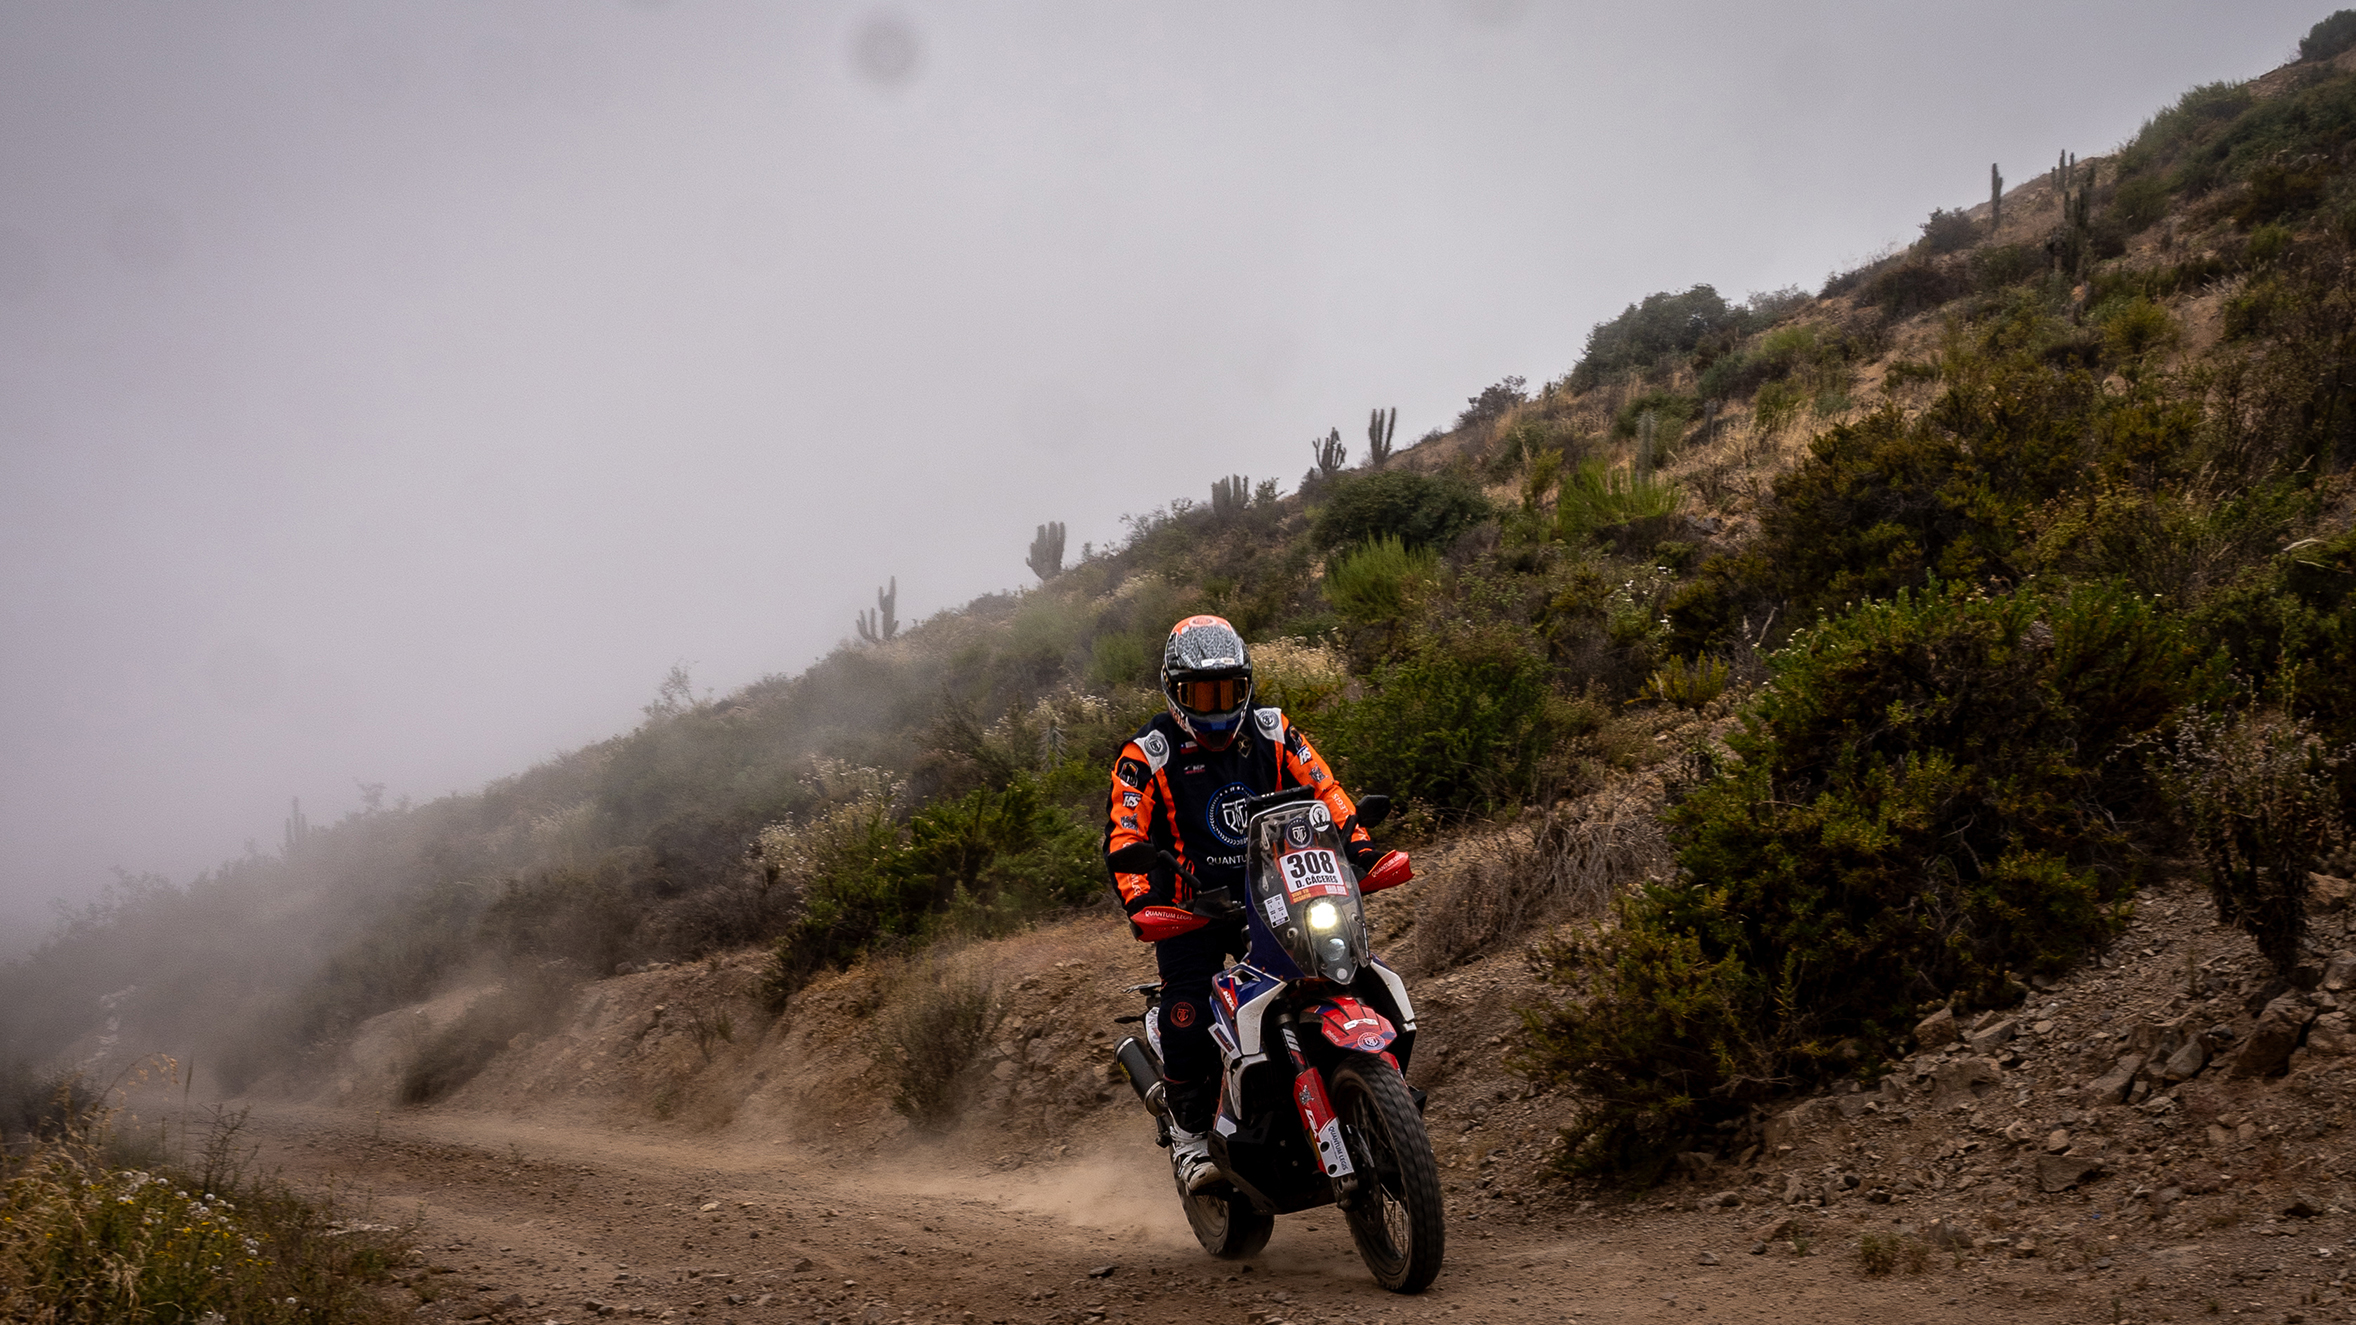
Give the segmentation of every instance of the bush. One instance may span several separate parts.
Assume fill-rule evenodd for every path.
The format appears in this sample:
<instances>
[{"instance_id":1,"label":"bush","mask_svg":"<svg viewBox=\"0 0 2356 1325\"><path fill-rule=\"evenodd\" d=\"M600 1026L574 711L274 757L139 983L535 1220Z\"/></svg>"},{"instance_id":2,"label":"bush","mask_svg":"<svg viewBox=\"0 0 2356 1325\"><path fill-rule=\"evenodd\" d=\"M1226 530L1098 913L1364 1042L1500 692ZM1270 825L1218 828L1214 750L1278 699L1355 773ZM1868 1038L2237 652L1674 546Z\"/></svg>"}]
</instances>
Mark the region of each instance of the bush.
<instances>
[{"instance_id":1,"label":"bush","mask_svg":"<svg viewBox=\"0 0 2356 1325\"><path fill-rule=\"evenodd\" d=\"M2203 868L2221 920L2250 933L2278 974L2287 978L2298 960L2311 884L2309 874L2345 836L2340 799L2329 774L2346 761L2303 722L2274 715L2251 716L2195 712L2187 713L2170 740L2157 745L2154 767Z\"/></svg>"},{"instance_id":2,"label":"bush","mask_svg":"<svg viewBox=\"0 0 2356 1325\"><path fill-rule=\"evenodd\" d=\"M1656 538L1637 538L1647 546L1665 531L1665 521L1674 514L1680 497L1674 481L1609 467L1599 458L1576 466L1562 477L1556 513L1556 535L1566 539L1581 539L1640 524Z\"/></svg>"},{"instance_id":3,"label":"bush","mask_svg":"<svg viewBox=\"0 0 2356 1325\"><path fill-rule=\"evenodd\" d=\"M1384 535L1373 539L1330 563L1323 585L1326 597L1346 619L1358 625L1398 621L1407 610L1412 594L1437 578L1438 558L1428 547L1410 547L1396 536Z\"/></svg>"},{"instance_id":4,"label":"bush","mask_svg":"<svg viewBox=\"0 0 2356 1325\"><path fill-rule=\"evenodd\" d=\"M2036 247L2024 244L1989 245L1973 252L1969 260L1969 279L1972 287L1983 293L1992 293L2043 275L2050 266L2049 258Z\"/></svg>"},{"instance_id":5,"label":"bush","mask_svg":"<svg viewBox=\"0 0 2356 1325\"><path fill-rule=\"evenodd\" d=\"M2314 25L2300 41L2298 47L2300 60L2313 62L2329 60L2356 44L2356 10L2339 10Z\"/></svg>"},{"instance_id":6,"label":"bush","mask_svg":"<svg viewBox=\"0 0 2356 1325\"><path fill-rule=\"evenodd\" d=\"M1650 370L1665 356L1690 352L1711 332L1736 322L1736 313L1710 285L1699 284L1680 294L1657 292L1628 307L1616 318L1596 325L1589 332L1582 357L1567 379L1573 391L1587 391L1617 372Z\"/></svg>"},{"instance_id":7,"label":"bush","mask_svg":"<svg viewBox=\"0 0 2356 1325\"><path fill-rule=\"evenodd\" d=\"M953 1121L972 1092L974 1069L1005 1013L988 980L926 967L905 980L895 994L893 1005L875 1022L872 1056L887 1078L892 1108L925 1129L939 1129Z\"/></svg>"},{"instance_id":8,"label":"bush","mask_svg":"<svg viewBox=\"0 0 2356 1325\"><path fill-rule=\"evenodd\" d=\"M1447 549L1461 533L1493 515L1489 503L1471 483L1454 475L1427 475L1400 468L1389 468L1371 473L1351 473L1338 477L1325 504L1314 514L1310 537L1317 547L1328 550L1356 546L1382 536L1394 536L1410 548Z\"/></svg>"},{"instance_id":9,"label":"bush","mask_svg":"<svg viewBox=\"0 0 2356 1325\"><path fill-rule=\"evenodd\" d=\"M171 1163L126 1162L112 1154L104 1118L51 1138L27 1152L0 1153L0 1319L33 1322L162 1321L311 1322L342 1325L410 1319L392 1296L378 1291L394 1258L406 1252L404 1230L339 1218L340 1212L249 1172L235 1146L243 1114L219 1114L202 1154Z\"/></svg>"},{"instance_id":10,"label":"bush","mask_svg":"<svg viewBox=\"0 0 2356 1325\"><path fill-rule=\"evenodd\" d=\"M403 1067L396 1094L402 1105L424 1105L449 1095L475 1077L518 1036L544 1033L558 1020L575 986L558 967L531 965L514 972L502 986L475 999L451 1023L429 1036Z\"/></svg>"},{"instance_id":11,"label":"bush","mask_svg":"<svg viewBox=\"0 0 2356 1325\"><path fill-rule=\"evenodd\" d=\"M1643 1166L1689 1130L1735 1116L1770 1092L1868 1063L1898 1042L1927 1000L1994 1006L2016 998L2016 978L2060 972L2115 934L2143 865L2121 828L2148 799L2147 783L2119 753L2167 718L2183 696L2190 651L2149 603L2105 589L1993 598L1945 587L1863 606L1803 635L1773 660L1774 678L1731 743L1742 761L1712 777L1669 815L1679 846L1680 881L1626 897L1616 925L1553 950L1552 977L1569 991L1564 1002L1529 1013L1525 1072L1574 1083L1596 1100L1570 1133L1582 1162Z\"/></svg>"},{"instance_id":12,"label":"bush","mask_svg":"<svg viewBox=\"0 0 2356 1325\"><path fill-rule=\"evenodd\" d=\"M1631 883L1672 864L1655 806L1619 787L1555 806L1508 829L1483 850L1463 853L1454 867L1422 882L1411 939L1414 969L1428 974L1457 965L1540 923L1599 914Z\"/></svg>"},{"instance_id":13,"label":"bush","mask_svg":"<svg viewBox=\"0 0 2356 1325\"><path fill-rule=\"evenodd\" d=\"M1509 376L1485 388L1477 395L1468 399L1467 407L1459 416L1456 426L1460 430L1474 427L1501 418L1528 399L1525 389L1526 379L1520 376Z\"/></svg>"},{"instance_id":14,"label":"bush","mask_svg":"<svg viewBox=\"0 0 2356 1325\"><path fill-rule=\"evenodd\" d=\"M1349 785L1402 798L1438 815L1455 817L1536 800L1551 777L1561 773L1569 742L1600 727L1602 717L1590 706L1560 699L1552 690L1545 660L1532 641L1503 627L1459 626L1419 637L1406 657L1378 666L1368 680L1368 695L1336 706L1331 748Z\"/></svg>"},{"instance_id":15,"label":"bush","mask_svg":"<svg viewBox=\"0 0 2356 1325\"><path fill-rule=\"evenodd\" d=\"M1970 292L1967 266L1907 260L1887 267L1866 278L1858 292L1859 303L1877 308L1892 319L1902 319L1937 308Z\"/></svg>"},{"instance_id":16,"label":"bush","mask_svg":"<svg viewBox=\"0 0 2356 1325\"><path fill-rule=\"evenodd\" d=\"M1704 656L1684 661L1672 660L1665 666L1654 671L1647 680L1640 698L1689 709L1702 709L1724 692L1730 677L1730 666L1721 659Z\"/></svg>"},{"instance_id":17,"label":"bush","mask_svg":"<svg viewBox=\"0 0 2356 1325\"><path fill-rule=\"evenodd\" d=\"M1969 246L1975 237L1975 225L1964 210L1951 211L1934 209L1920 227L1922 235L1921 246L1928 255L1937 256L1956 251Z\"/></svg>"}]
</instances>

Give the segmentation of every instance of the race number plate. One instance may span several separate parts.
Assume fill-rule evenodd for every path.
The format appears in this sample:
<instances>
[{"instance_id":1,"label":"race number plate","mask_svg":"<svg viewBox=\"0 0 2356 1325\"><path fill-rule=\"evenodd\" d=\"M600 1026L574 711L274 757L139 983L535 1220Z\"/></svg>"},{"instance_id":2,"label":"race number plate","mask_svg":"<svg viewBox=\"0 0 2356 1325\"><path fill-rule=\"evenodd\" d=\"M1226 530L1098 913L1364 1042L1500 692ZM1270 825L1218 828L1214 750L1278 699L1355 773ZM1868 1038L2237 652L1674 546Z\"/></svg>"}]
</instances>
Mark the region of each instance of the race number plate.
<instances>
[{"instance_id":1,"label":"race number plate","mask_svg":"<svg viewBox=\"0 0 2356 1325\"><path fill-rule=\"evenodd\" d=\"M1317 896L1345 896L1349 890L1342 878L1336 852L1323 847L1289 851L1279 861L1288 898L1295 902Z\"/></svg>"}]
</instances>

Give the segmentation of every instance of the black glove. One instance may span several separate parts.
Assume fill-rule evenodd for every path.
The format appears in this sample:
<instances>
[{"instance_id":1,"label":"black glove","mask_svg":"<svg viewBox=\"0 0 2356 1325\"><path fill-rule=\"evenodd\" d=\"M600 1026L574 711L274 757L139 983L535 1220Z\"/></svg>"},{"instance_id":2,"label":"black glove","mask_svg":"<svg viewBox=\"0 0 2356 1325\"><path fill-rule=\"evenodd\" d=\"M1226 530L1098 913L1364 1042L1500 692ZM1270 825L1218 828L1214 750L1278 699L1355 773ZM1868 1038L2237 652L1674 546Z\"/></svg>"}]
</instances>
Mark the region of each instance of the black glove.
<instances>
[{"instance_id":1,"label":"black glove","mask_svg":"<svg viewBox=\"0 0 2356 1325\"><path fill-rule=\"evenodd\" d=\"M1344 849L1345 855L1357 872L1362 875L1371 870L1381 857L1382 851L1369 840L1355 840L1347 843Z\"/></svg>"}]
</instances>

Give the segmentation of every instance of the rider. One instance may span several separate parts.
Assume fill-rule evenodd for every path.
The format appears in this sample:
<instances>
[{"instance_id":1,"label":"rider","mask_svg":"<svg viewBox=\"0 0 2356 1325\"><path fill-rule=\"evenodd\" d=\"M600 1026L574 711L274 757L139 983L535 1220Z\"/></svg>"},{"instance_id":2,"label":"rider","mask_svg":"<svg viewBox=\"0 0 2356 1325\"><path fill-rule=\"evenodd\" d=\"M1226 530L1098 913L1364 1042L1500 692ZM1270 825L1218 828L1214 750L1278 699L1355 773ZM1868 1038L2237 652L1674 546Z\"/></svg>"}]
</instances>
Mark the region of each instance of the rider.
<instances>
[{"instance_id":1,"label":"rider","mask_svg":"<svg viewBox=\"0 0 2356 1325\"><path fill-rule=\"evenodd\" d=\"M1199 614L1176 623L1166 641L1160 678L1168 712L1154 716L1121 750L1112 769L1105 846L1107 857L1142 843L1174 855L1203 890L1229 889L1230 898L1243 899L1245 803L1250 797L1294 786L1312 787L1343 831L1348 858L1361 873L1372 867L1378 854L1350 799L1303 734L1274 707L1253 708L1253 672L1244 640L1225 619ZM1238 936L1234 926L1209 923L1184 908L1194 891L1180 871L1162 861L1139 873L1107 864L1136 938L1154 942L1162 985L1159 1032L1173 1140L1172 1161L1181 1183L1191 1193L1217 1177L1206 1142L1219 1090L1218 1060L1208 1025L1211 982Z\"/></svg>"}]
</instances>

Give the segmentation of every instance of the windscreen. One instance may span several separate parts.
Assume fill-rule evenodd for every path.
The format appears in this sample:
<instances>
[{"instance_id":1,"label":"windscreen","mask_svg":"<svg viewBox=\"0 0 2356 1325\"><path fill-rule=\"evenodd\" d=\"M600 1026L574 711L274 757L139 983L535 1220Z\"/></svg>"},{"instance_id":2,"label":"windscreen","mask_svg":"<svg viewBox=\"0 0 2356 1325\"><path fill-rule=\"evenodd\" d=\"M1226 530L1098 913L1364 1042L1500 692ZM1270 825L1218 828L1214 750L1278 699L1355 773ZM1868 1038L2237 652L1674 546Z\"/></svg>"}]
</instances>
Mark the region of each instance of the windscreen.
<instances>
[{"instance_id":1,"label":"windscreen","mask_svg":"<svg viewBox=\"0 0 2356 1325\"><path fill-rule=\"evenodd\" d=\"M1262 923L1301 973L1347 984L1365 963L1368 947L1356 874L1341 851L1342 840L1324 804L1312 801L1267 810L1253 820L1250 876L1257 922Z\"/></svg>"}]
</instances>

